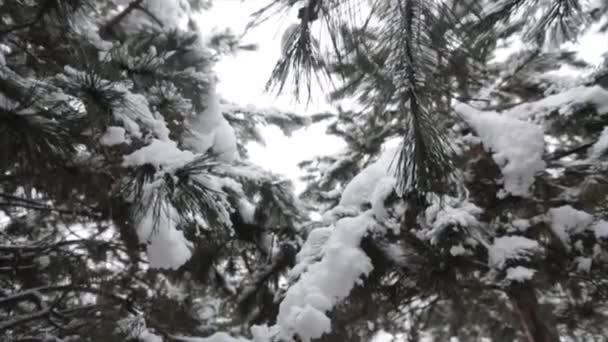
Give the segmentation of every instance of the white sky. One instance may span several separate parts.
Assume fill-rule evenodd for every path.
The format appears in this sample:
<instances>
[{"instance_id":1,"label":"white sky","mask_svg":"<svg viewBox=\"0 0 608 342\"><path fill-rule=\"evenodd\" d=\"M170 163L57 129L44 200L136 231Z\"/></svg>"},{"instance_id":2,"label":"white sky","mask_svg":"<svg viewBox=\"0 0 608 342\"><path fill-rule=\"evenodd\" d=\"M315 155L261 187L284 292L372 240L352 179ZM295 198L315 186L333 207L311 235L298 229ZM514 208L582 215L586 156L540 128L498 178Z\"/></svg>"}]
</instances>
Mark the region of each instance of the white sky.
<instances>
[{"instance_id":1,"label":"white sky","mask_svg":"<svg viewBox=\"0 0 608 342\"><path fill-rule=\"evenodd\" d=\"M219 79L217 90L222 97L229 101L244 105L252 104L261 108L276 108L294 112L304 115L308 115L331 110L322 93L314 93L310 105L298 104L288 91L279 97L265 92L264 88L274 66L280 55L280 44L283 31L291 24L297 22L296 15L290 15L283 18L276 18L248 31L242 43L254 43L258 45L258 51L242 51L233 56L224 57L214 68ZM304 173L296 166L299 162L315 156L337 152L345 146L341 139L324 134L325 128L321 123L296 132L290 137L285 137L277 127L272 126L261 129L267 145L250 144L248 148L251 160L257 164L292 179L298 192L304 189L304 184L297 179ZM236 34L242 34L250 20L250 14L268 4L269 0L216 0L211 10L203 15L199 22L203 33L215 27L220 28L230 27Z\"/></svg>"}]
</instances>

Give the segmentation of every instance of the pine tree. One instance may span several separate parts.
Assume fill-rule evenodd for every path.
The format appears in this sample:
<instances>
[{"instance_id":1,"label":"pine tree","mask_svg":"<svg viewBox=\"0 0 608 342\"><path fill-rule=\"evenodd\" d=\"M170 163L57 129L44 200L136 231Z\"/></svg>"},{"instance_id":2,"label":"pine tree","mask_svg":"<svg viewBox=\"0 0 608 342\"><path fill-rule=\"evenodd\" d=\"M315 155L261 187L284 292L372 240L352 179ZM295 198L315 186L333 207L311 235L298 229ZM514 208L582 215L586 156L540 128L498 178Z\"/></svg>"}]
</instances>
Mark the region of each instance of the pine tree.
<instances>
[{"instance_id":1,"label":"pine tree","mask_svg":"<svg viewBox=\"0 0 608 342\"><path fill-rule=\"evenodd\" d=\"M26 2L12 0L0 2L0 107L1 155L0 205L3 215L0 231L0 334L2 341L72 341L159 340L176 334L207 335L225 327L244 327L277 309L272 296L277 291L279 274L292 264L298 242L296 235L302 215L288 182L238 157L247 141L259 138L255 124L275 124L288 130L308 123L294 114L245 108L223 102L215 92L213 65L221 56L245 48L229 30L212 36L198 31L191 15L210 6L208 1L64 1L46 0Z\"/></svg>"},{"instance_id":2,"label":"pine tree","mask_svg":"<svg viewBox=\"0 0 608 342\"><path fill-rule=\"evenodd\" d=\"M322 228L312 229L298 257L297 273L302 280L294 280L281 307L286 317L305 316L324 328L310 329L311 323L291 323L278 319L281 330L307 340L321 337L327 341L364 339L380 327L406 340L459 338L464 341L486 338L496 341L557 341L558 337L576 340L601 340L606 333L600 323L605 317L606 187L606 92L603 87L605 65L589 76L589 67L560 45L591 29L605 32L606 6L602 3L570 1L505 1L429 2L406 0L373 2L367 5L345 1L274 2L275 9L300 5L301 36L313 31L309 26L317 24L329 26L331 58L319 63L341 80L333 99L356 98L358 106L350 110L340 110L327 132L343 137L349 146L344 153L302 163L310 173L306 198L329 210L324 214ZM320 271L326 263L354 262L357 251L366 253L354 275L344 266L349 282L338 296L333 287L315 286L311 278L322 284L333 278ZM489 63L500 43L515 38L527 42L523 49L503 63ZM341 258L327 252L335 247L338 239L355 249ZM573 79L555 75L564 65L581 75ZM315 49L293 46L311 59L316 59ZM383 144L398 138L403 140L398 148L383 148ZM301 286L308 286L316 294L301 295ZM315 41L305 37L291 41ZM329 328L324 317L332 317ZM317 298L327 296L329 304ZM312 64L301 62L301 69ZM287 82L284 75L277 82Z\"/></svg>"},{"instance_id":3,"label":"pine tree","mask_svg":"<svg viewBox=\"0 0 608 342\"><path fill-rule=\"evenodd\" d=\"M310 92L316 80L334 77L333 100L356 100L356 106L340 107L334 119L323 115L308 120L289 113L253 110L222 102L215 92L212 65L224 53L238 50L240 42L229 33L203 40L189 17L192 11L207 8L209 3L144 1L108 2L6 1L1 3L0 49L1 207L6 216L0 230L0 332L9 340L250 341L365 341L382 329L400 340L522 341L601 340L606 336L606 248L608 241L608 92L605 88L608 63L593 71L560 43L574 40L589 29L605 32L608 6L600 2L512 0L418 1L275 0L255 15L257 21L295 7L299 23L285 32L283 51L267 87ZM277 124L287 132L317 119L330 120L329 132L345 138L348 147L343 153L306 162L310 184L302 199L324 214L320 222L307 221L287 182L247 162L243 143L261 139L255 124ZM517 39L527 43L503 63L492 60L502 42ZM328 57L315 34L315 24L330 28ZM576 72L574 79L555 72L564 66Z\"/></svg>"}]
</instances>

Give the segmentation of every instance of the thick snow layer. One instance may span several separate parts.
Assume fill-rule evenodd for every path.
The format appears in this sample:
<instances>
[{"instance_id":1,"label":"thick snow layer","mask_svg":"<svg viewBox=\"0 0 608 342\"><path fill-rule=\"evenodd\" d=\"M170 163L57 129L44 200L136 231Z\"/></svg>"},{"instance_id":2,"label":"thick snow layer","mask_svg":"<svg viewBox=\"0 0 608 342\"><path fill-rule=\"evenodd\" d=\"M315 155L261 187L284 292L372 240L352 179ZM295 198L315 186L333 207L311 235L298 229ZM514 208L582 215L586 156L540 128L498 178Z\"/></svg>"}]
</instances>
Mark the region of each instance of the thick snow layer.
<instances>
[{"instance_id":1,"label":"thick snow layer","mask_svg":"<svg viewBox=\"0 0 608 342\"><path fill-rule=\"evenodd\" d=\"M234 337L226 333L222 332L218 332L210 336L202 338L198 337L184 337L176 336L171 339L184 342L268 342L273 341L274 336L278 335L280 328L277 326L269 327L265 325L255 325L250 328L253 339L251 340L245 338L239 337Z\"/></svg>"},{"instance_id":2,"label":"thick snow layer","mask_svg":"<svg viewBox=\"0 0 608 342\"><path fill-rule=\"evenodd\" d=\"M495 112L482 112L463 103L456 105L455 110L468 122L481 138L485 149L491 152L494 160L501 169L504 179L504 189L509 193L515 196L526 197L530 195L529 191L534 182L536 173L545 169L545 164L542 158L544 150L544 132L540 126L527 122L522 121L508 115L502 115Z\"/></svg>"},{"instance_id":3,"label":"thick snow layer","mask_svg":"<svg viewBox=\"0 0 608 342\"><path fill-rule=\"evenodd\" d=\"M287 291L284 300L280 303L277 325L280 329L279 337L290 340L296 335L303 341L307 342L331 331L331 322L327 314L337 303L347 297L355 285L361 281L361 277L367 275L372 269L371 261L360 248L361 240L368 231L377 225L377 220L384 220L389 215L383 205L386 198L393 190L395 181L390 168L397 149L389 149L384 152L378 160L362 170L345 188L338 206L323 216L329 226L312 230L297 257L298 264L289 272L290 279L298 279ZM342 217L344 213L353 217ZM366 210L370 204L372 209Z\"/></svg>"},{"instance_id":4,"label":"thick snow layer","mask_svg":"<svg viewBox=\"0 0 608 342\"><path fill-rule=\"evenodd\" d=\"M163 227L159 227L157 231L153 233L149 240L147 247L147 253L151 269L152 268L171 269L177 269L189 260L191 256L191 252L189 248L190 243L184 236L183 232L176 229L172 226L167 226Z\"/></svg>"},{"instance_id":5,"label":"thick snow layer","mask_svg":"<svg viewBox=\"0 0 608 342\"><path fill-rule=\"evenodd\" d=\"M209 151L217 155L220 160L227 162L235 160L238 156L236 137L234 130L222 115L219 97L216 93L214 85L212 87L208 96L207 107L201 114L187 120L187 125L189 129L189 134L183 138L183 143L193 151L203 154Z\"/></svg>"},{"instance_id":6,"label":"thick snow layer","mask_svg":"<svg viewBox=\"0 0 608 342\"><path fill-rule=\"evenodd\" d=\"M201 113L195 117L188 119L187 123L192 132L192 137L188 137L188 140L183 141L195 151L200 153L204 153L212 147L214 138L213 134L216 128L221 124L224 119L221 113L221 108L219 98L215 92L213 85L208 96L207 108Z\"/></svg>"},{"instance_id":7,"label":"thick snow layer","mask_svg":"<svg viewBox=\"0 0 608 342\"><path fill-rule=\"evenodd\" d=\"M569 205L559 207L550 209L548 213L552 230L561 241L565 245L567 249L571 249L570 242L570 234L578 233L586 229L594 220L592 215L585 212L575 209Z\"/></svg>"},{"instance_id":8,"label":"thick snow layer","mask_svg":"<svg viewBox=\"0 0 608 342\"><path fill-rule=\"evenodd\" d=\"M538 120L543 118L556 110L562 115L568 115L572 113L574 109L586 104L590 104L594 106L600 115L608 112L608 91L599 86L579 86L567 90L563 92L548 96L540 100L533 102L528 102L514 107L502 113L504 115L525 120L528 119Z\"/></svg>"},{"instance_id":9,"label":"thick snow layer","mask_svg":"<svg viewBox=\"0 0 608 342\"><path fill-rule=\"evenodd\" d=\"M379 196L386 193L391 184L394 185L394 176L391 168L391 164L395 158L398 149L388 149L382 153L378 160L365 168L348 183L343 192L339 205L345 207L351 207L359 209L363 204L372 202L372 198L376 202L380 200ZM378 184L382 184L382 189L377 189Z\"/></svg>"},{"instance_id":10,"label":"thick snow layer","mask_svg":"<svg viewBox=\"0 0 608 342\"><path fill-rule=\"evenodd\" d=\"M140 334L139 338L141 342L163 342L163 338L158 335L154 334L147 330L146 330Z\"/></svg>"},{"instance_id":11,"label":"thick snow layer","mask_svg":"<svg viewBox=\"0 0 608 342\"><path fill-rule=\"evenodd\" d=\"M322 259L308 267L307 271L302 274L297 282L288 289L284 299L280 304L277 322L281 329L280 333L281 337L290 340L296 334L305 342L318 338L331 331L331 323L326 314L341 300L348 296L355 285L361 281L361 277L370 273L373 268L370 260L364 252L359 247L361 240L366 233L376 223L369 213L354 217L348 217L337 221L331 235L325 244Z\"/></svg>"},{"instance_id":12,"label":"thick snow layer","mask_svg":"<svg viewBox=\"0 0 608 342\"><path fill-rule=\"evenodd\" d=\"M277 325L270 327L266 325L255 325L250 328L253 339L253 342L265 342L272 341L275 336L279 333L280 329Z\"/></svg>"},{"instance_id":13,"label":"thick snow layer","mask_svg":"<svg viewBox=\"0 0 608 342\"><path fill-rule=\"evenodd\" d=\"M156 167L161 167L171 169L182 166L191 161L197 156L189 151L180 150L174 141L165 141L154 139L151 143L123 157L122 167L127 167L140 166L146 164L150 164Z\"/></svg>"},{"instance_id":14,"label":"thick snow layer","mask_svg":"<svg viewBox=\"0 0 608 342\"><path fill-rule=\"evenodd\" d=\"M519 266L513 267L511 267L506 270L507 271L506 278L508 280L520 282L525 282L523 281L531 280L536 272L536 270L521 266L517 265Z\"/></svg>"},{"instance_id":15,"label":"thick snow layer","mask_svg":"<svg viewBox=\"0 0 608 342\"><path fill-rule=\"evenodd\" d=\"M176 269L185 263L191 256L190 246L191 244L184 236L183 232L176 229L177 224L179 220L179 216L175 208L168 204L161 208L156 218L154 214L154 206L151 206L147 211L139 220L136 227L136 231L140 242L147 244L147 252L150 268Z\"/></svg>"},{"instance_id":16,"label":"thick snow layer","mask_svg":"<svg viewBox=\"0 0 608 342\"><path fill-rule=\"evenodd\" d=\"M592 228L597 239L598 238L608 239L608 221L602 220L595 223Z\"/></svg>"},{"instance_id":17,"label":"thick snow layer","mask_svg":"<svg viewBox=\"0 0 608 342\"><path fill-rule=\"evenodd\" d=\"M308 266L321 259L323 255L323 249L328 240L331 236L333 231L333 227L320 227L312 230L308 235L305 242L296 257L297 263L289 272L289 277L293 279L297 277L308 268Z\"/></svg>"},{"instance_id":18,"label":"thick snow layer","mask_svg":"<svg viewBox=\"0 0 608 342\"><path fill-rule=\"evenodd\" d=\"M470 202L446 196L442 201L436 200L425 210L425 220L430 230L424 232L424 235L418 235L426 239L430 239L431 243L435 243L437 238L445 228L452 226L469 227L478 227L480 223L476 217L483 212L482 209Z\"/></svg>"},{"instance_id":19,"label":"thick snow layer","mask_svg":"<svg viewBox=\"0 0 608 342\"><path fill-rule=\"evenodd\" d=\"M370 199L371 204L372 208L372 212L375 218L380 221L383 221L389 218L389 214L385 206L385 201L395 189L396 181L395 177L386 176L378 180L375 187Z\"/></svg>"},{"instance_id":20,"label":"thick snow layer","mask_svg":"<svg viewBox=\"0 0 608 342\"><path fill-rule=\"evenodd\" d=\"M126 138L125 136L126 130L122 127L115 126L107 127L106 132L101 136L100 141L101 145L112 146L122 144L126 142Z\"/></svg>"},{"instance_id":21,"label":"thick snow layer","mask_svg":"<svg viewBox=\"0 0 608 342\"><path fill-rule=\"evenodd\" d=\"M366 167L349 182L345 187L338 205L323 215L323 222L330 225L340 217L347 216L354 216L368 209L371 205L371 214L379 221L383 221L389 217L384 201L393 192L396 181L394 175L394 168L392 163L395 158L397 152L397 148L389 148L384 151L378 160Z\"/></svg>"},{"instance_id":22,"label":"thick snow layer","mask_svg":"<svg viewBox=\"0 0 608 342\"><path fill-rule=\"evenodd\" d=\"M450 249L450 254L453 256L457 256L466 254L467 250L461 245L463 244L458 244L460 245L452 246Z\"/></svg>"},{"instance_id":23,"label":"thick snow layer","mask_svg":"<svg viewBox=\"0 0 608 342\"><path fill-rule=\"evenodd\" d=\"M238 202L238 211L242 218L244 222L249 223L255 223L255 212L256 208L255 205L245 198L241 198Z\"/></svg>"},{"instance_id":24,"label":"thick snow layer","mask_svg":"<svg viewBox=\"0 0 608 342\"><path fill-rule=\"evenodd\" d=\"M213 141L211 150L221 161L230 162L238 158L238 154L237 145L235 131L224 118L216 128L214 132Z\"/></svg>"},{"instance_id":25,"label":"thick snow layer","mask_svg":"<svg viewBox=\"0 0 608 342\"><path fill-rule=\"evenodd\" d=\"M284 300L280 303L277 325L280 329L278 337L291 341L296 334L304 342L318 338L331 331L331 322L327 314L337 303L347 297L355 285L361 281L361 277L369 274L373 268L370 259L360 248L361 240L370 229L377 226L377 222L384 220L389 216L384 204L385 199L394 189L395 180L391 170L391 164L396 154L397 149L387 149L378 160L362 170L344 189L338 206L324 215L324 220L329 226L312 230L297 257L297 265L289 272L289 278L297 281L287 290Z\"/></svg>"},{"instance_id":26,"label":"thick snow layer","mask_svg":"<svg viewBox=\"0 0 608 342\"><path fill-rule=\"evenodd\" d=\"M538 242L521 236L505 236L494 239L493 244L488 247L489 259L488 261L490 266L497 269L502 269L508 260L528 259L532 255L542 250Z\"/></svg>"},{"instance_id":27,"label":"thick snow layer","mask_svg":"<svg viewBox=\"0 0 608 342\"><path fill-rule=\"evenodd\" d=\"M116 90L124 93L123 101L121 102L121 106L117 106L113 111L114 117L123 124L124 128L134 137L139 138L143 137L142 126L147 132L151 132L155 138L162 140L169 140L169 130L164 119L161 115L155 115L150 111L150 107L146 97L140 94L131 93L127 88L121 85L115 85Z\"/></svg>"},{"instance_id":28,"label":"thick snow layer","mask_svg":"<svg viewBox=\"0 0 608 342\"><path fill-rule=\"evenodd\" d=\"M592 145L589 151L589 157L593 159L597 159L600 158L604 153L608 154L608 126L605 126L599 138L594 145Z\"/></svg>"},{"instance_id":29,"label":"thick snow layer","mask_svg":"<svg viewBox=\"0 0 608 342\"><path fill-rule=\"evenodd\" d=\"M515 228L520 231L526 231L531 225L530 221L527 219L516 219L511 222L511 225Z\"/></svg>"},{"instance_id":30,"label":"thick snow layer","mask_svg":"<svg viewBox=\"0 0 608 342\"><path fill-rule=\"evenodd\" d=\"M582 257L576 257L575 260L577 267L578 270L584 272L588 272L591 270L592 262L592 258Z\"/></svg>"}]
</instances>

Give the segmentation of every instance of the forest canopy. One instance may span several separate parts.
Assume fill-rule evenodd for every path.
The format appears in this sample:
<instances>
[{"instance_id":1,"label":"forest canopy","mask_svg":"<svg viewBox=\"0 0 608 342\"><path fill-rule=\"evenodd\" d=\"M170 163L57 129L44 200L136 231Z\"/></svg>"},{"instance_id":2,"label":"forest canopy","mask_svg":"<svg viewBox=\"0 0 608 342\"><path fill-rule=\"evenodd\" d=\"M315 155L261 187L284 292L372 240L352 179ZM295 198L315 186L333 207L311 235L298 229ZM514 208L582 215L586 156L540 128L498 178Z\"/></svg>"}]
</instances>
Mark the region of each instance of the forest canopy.
<instances>
[{"instance_id":1,"label":"forest canopy","mask_svg":"<svg viewBox=\"0 0 608 342\"><path fill-rule=\"evenodd\" d=\"M226 101L215 87L223 75L213 70L222 57L256 49L231 30L201 30L199 13L213 10L213 0L0 0L0 341L276 342L349 341L476 341L603 341L608 335L608 125L608 50L594 63L582 58L575 42L592 34L598 42L608 39L608 2L591 0L268 0L251 16L250 29L274 18L288 18L292 24L283 32L280 55L265 88L306 103L320 90L335 110L310 116ZM301 162L306 190L296 194L291 180L255 164L248 158L247 143L264 141L261 127L276 126L287 135L314 123L326 125L326 133L344 140L345 149Z\"/></svg>"}]
</instances>

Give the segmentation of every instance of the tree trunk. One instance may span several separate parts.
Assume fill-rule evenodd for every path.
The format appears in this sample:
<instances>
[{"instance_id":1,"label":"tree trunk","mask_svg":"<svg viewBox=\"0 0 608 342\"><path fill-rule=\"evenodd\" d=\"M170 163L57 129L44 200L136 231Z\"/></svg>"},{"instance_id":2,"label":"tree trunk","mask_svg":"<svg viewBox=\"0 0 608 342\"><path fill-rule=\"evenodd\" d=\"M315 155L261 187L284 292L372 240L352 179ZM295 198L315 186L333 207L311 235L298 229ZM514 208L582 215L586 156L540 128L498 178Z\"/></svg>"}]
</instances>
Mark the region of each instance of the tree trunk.
<instances>
[{"instance_id":1,"label":"tree trunk","mask_svg":"<svg viewBox=\"0 0 608 342\"><path fill-rule=\"evenodd\" d=\"M525 338L529 342L559 342L559 339L556 328L546 320L541 312L534 290L525 286L521 286L516 288L512 288L509 292L509 297L514 307L515 312L519 318Z\"/></svg>"}]
</instances>

